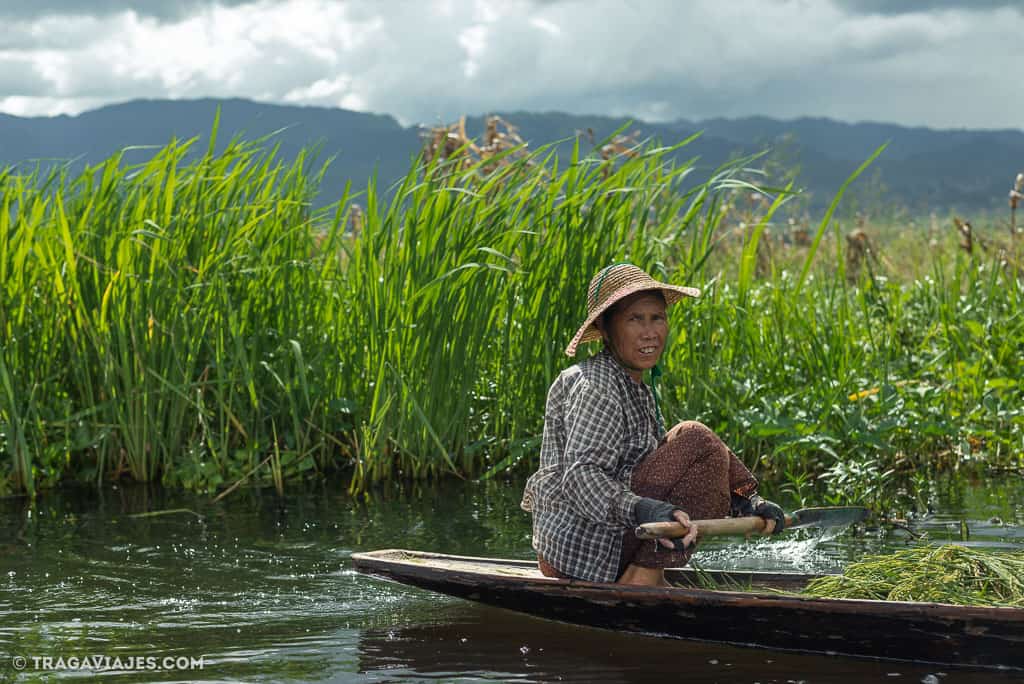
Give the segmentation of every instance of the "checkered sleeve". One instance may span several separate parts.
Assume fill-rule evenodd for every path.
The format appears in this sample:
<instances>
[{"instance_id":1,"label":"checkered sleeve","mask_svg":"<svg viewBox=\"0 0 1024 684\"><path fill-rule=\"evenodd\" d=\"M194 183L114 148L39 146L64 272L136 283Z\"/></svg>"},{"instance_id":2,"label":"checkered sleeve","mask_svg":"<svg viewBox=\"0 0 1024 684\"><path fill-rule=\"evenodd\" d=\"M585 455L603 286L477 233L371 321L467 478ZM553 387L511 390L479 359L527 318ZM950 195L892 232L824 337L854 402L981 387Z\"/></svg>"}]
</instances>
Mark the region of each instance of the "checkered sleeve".
<instances>
[{"instance_id":1,"label":"checkered sleeve","mask_svg":"<svg viewBox=\"0 0 1024 684\"><path fill-rule=\"evenodd\" d=\"M633 509L639 497L632 493L625 484L615 477L621 454L625 447L626 428L624 410L620 404L584 381L578 388L566 417L565 463L569 464L565 471L561 490L579 514L592 521L630 527L636 525Z\"/></svg>"}]
</instances>

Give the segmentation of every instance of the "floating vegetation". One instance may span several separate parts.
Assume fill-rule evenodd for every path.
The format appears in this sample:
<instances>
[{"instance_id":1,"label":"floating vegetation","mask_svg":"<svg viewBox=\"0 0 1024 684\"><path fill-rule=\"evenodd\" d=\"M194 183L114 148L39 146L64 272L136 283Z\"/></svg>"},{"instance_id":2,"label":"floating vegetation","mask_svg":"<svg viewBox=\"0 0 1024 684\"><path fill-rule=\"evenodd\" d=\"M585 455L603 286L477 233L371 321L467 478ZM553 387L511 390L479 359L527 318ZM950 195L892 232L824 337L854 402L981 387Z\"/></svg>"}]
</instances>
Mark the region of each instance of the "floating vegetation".
<instances>
[{"instance_id":1,"label":"floating vegetation","mask_svg":"<svg viewBox=\"0 0 1024 684\"><path fill-rule=\"evenodd\" d=\"M1024 553L982 551L957 545L929 545L896 552L892 554L870 556L847 566L842 575L818 578L809 583L804 593L817 597L931 602L964 605L1024 607Z\"/></svg>"}]
</instances>

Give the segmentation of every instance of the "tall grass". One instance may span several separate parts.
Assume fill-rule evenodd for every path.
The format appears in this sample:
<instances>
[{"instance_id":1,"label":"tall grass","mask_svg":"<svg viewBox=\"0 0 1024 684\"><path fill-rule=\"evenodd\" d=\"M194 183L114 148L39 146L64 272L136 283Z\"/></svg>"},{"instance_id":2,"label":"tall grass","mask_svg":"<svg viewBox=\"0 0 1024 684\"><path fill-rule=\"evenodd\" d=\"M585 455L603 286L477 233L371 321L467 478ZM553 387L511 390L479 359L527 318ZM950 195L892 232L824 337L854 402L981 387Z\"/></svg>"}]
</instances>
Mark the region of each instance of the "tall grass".
<instances>
[{"instance_id":1,"label":"tall grass","mask_svg":"<svg viewBox=\"0 0 1024 684\"><path fill-rule=\"evenodd\" d=\"M485 466L500 469L536 452L544 395L553 375L566 364L562 349L580 320L579 290L597 269L610 262L626 259L664 273L668 258L684 240L699 241L716 216L707 199L722 190L739 166L723 169L712 180L686 192L679 185L693 164L668 165L665 149L653 148L618 164L580 155L578 149L564 162L544 150L486 171L482 168L455 171L436 161L424 170L414 168L399 185L387 207L377 206L378 192L370 186L362 231L349 241L336 229L324 246L343 248L345 265L339 290L343 306L333 319L341 366L354 370L356 381L336 391L353 402L361 416L354 447L356 484L399 475L422 476L444 471L475 473Z\"/></svg>"},{"instance_id":2,"label":"tall grass","mask_svg":"<svg viewBox=\"0 0 1024 684\"><path fill-rule=\"evenodd\" d=\"M747 461L797 483L825 475L835 499L871 496L871 484L934 459L957 463L980 456L1020 468L1024 434L1021 360L1024 342L1021 281L992 262L938 255L932 278L906 283L869 272L856 284L842 274L842 249L813 251L830 243L830 217L793 267L756 277L752 260L771 215L765 215L732 264L725 226L730 195L749 191L742 159L694 182L695 160L683 160L689 139L672 148L648 146L609 161L577 149L566 159L547 148L466 167L440 159L411 165L407 176L388 188L345 189L328 212L311 209L322 169L306 154L286 165L260 142L232 141L218 153L213 135L205 152L196 155L196 141L171 142L144 165L128 165L119 155L77 176L10 169L0 172L0 448L5 488L31 492L65 478L128 477L213 492L245 477L277 485L304 474L337 470L349 473L352 491L392 478L485 475L535 465L545 392L555 374L570 362L561 351L585 313L580 291L600 266L627 259L664 278L706 288L705 298L676 308L664 390L669 419L701 418L723 433ZM778 191L772 213L788 194Z\"/></svg>"},{"instance_id":3,"label":"tall grass","mask_svg":"<svg viewBox=\"0 0 1024 684\"><path fill-rule=\"evenodd\" d=\"M13 451L15 485L31 492L37 481L50 485L66 472L97 478L122 473L143 481L161 478L188 486L213 486L255 461L269 446L275 424L287 425L287 447L297 460L308 456L316 440L283 417L309 420L309 411L292 411L302 400L294 370L321 284L308 258L313 248L309 204L316 178L303 157L287 168L250 145L235 141L217 156L211 150L191 165L182 161L191 144L172 142L143 166L126 166L118 156L72 180L59 173L19 175L10 169L3 175L0 260L4 289L0 358L5 390L0 411L8 452ZM283 371L290 383L267 391Z\"/></svg>"}]
</instances>

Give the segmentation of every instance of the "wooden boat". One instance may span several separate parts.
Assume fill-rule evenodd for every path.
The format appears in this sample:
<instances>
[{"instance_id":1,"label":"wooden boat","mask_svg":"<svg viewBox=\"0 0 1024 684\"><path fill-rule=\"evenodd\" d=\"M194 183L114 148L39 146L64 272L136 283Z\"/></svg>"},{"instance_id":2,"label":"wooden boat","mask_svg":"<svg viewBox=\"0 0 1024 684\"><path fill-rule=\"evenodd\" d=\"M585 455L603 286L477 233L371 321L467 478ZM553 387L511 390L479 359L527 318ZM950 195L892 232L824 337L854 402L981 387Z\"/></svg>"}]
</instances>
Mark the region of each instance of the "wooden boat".
<instances>
[{"instance_id":1,"label":"wooden boat","mask_svg":"<svg viewBox=\"0 0 1024 684\"><path fill-rule=\"evenodd\" d=\"M1024 609L959 606L933 603L813 598L784 593L798 591L814 576L788 573L703 571L673 569L665 571L672 588L637 587L546 578L540 574L534 561L481 558L392 549L352 554L357 571L437 592L558 621L634 633L786 650L971 667L1024 670Z\"/></svg>"}]
</instances>

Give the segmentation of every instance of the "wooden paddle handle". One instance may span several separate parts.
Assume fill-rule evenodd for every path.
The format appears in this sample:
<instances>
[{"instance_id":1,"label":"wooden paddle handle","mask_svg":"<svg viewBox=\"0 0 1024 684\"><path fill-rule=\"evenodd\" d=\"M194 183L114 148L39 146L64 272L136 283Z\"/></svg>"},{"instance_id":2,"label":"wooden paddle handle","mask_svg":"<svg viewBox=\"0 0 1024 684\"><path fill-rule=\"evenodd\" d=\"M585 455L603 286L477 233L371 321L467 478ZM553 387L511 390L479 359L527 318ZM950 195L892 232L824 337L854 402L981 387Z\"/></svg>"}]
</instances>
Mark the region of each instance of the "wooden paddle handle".
<instances>
[{"instance_id":1,"label":"wooden paddle handle","mask_svg":"<svg viewBox=\"0 0 1024 684\"><path fill-rule=\"evenodd\" d=\"M752 516L747 517L700 520L694 521L698 528L698 537L760 533L764 530L766 522L762 517ZM685 536L688 529L678 522L658 522L639 525L636 529L636 534L639 539L679 538ZM787 515L787 526L791 520Z\"/></svg>"}]
</instances>

